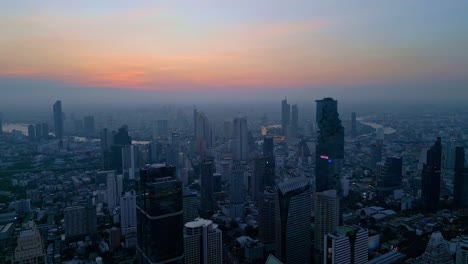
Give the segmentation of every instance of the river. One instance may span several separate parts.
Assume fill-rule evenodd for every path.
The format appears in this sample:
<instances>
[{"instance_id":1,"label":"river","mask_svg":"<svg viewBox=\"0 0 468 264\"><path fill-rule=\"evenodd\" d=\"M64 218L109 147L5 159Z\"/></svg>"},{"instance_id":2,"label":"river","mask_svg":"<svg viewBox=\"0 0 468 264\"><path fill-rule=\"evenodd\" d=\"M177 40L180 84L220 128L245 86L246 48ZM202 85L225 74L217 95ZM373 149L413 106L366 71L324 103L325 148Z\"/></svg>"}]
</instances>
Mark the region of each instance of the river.
<instances>
[{"instance_id":1,"label":"river","mask_svg":"<svg viewBox=\"0 0 468 264\"><path fill-rule=\"evenodd\" d=\"M385 136L386 135L393 134L397 132L397 130L391 127L387 127L383 125L367 121L364 120L366 119L358 119L357 121L362 124L365 125L369 126L375 129L380 129L381 127L384 131Z\"/></svg>"}]
</instances>

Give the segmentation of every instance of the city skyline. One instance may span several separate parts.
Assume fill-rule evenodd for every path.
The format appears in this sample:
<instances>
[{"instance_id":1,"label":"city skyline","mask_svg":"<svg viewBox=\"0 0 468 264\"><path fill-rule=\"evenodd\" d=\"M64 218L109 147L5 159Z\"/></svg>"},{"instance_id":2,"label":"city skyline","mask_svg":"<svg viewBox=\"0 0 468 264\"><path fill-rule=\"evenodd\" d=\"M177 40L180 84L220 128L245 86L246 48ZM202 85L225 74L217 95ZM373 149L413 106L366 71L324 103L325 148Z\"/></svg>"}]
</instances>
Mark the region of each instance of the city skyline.
<instances>
[{"instance_id":1,"label":"city skyline","mask_svg":"<svg viewBox=\"0 0 468 264\"><path fill-rule=\"evenodd\" d=\"M71 94L85 93L89 99L96 94L103 96L112 88L115 94L105 96L107 101L128 99L143 100L150 95L156 100L169 99L173 101L184 100L183 95L191 95L191 100L214 99L225 101L233 98L248 99L255 95L259 101L270 100L290 94L292 100L308 96L321 97L332 96L340 100L345 99L389 100L397 98L404 91L410 99L427 100L455 100L467 95L468 58L463 48L468 45L468 37L463 33L468 21L464 13L468 4L461 1L441 3L394 1L390 3L367 3L352 1L347 3L325 2L318 3L298 2L293 5L279 2L259 1L253 5L245 0L233 3L205 1L180 5L175 2L162 2L157 5L146 2L115 2L111 5L83 2L70 5L55 1L48 1L35 4L23 1L16 1L5 5L0 14L7 23L1 24L0 48L5 51L0 56L0 87L7 102L26 94L53 93L72 98Z\"/></svg>"}]
</instances>

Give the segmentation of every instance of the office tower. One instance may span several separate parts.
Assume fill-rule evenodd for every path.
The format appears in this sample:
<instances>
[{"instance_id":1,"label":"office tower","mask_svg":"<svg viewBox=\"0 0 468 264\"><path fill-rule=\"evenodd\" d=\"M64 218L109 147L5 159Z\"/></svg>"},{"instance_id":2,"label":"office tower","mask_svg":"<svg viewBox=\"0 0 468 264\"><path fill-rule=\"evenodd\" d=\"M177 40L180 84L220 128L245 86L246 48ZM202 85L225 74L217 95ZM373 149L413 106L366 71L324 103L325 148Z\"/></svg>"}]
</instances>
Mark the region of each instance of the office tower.
<instances>
[{"instance_id":1,"label":"office tower","mask_svg":"<svg viewBox=\"0 0 468 264\"><path fill-rule=\"evenodd\" d=\"M113 145L111 146L112 156L112 161L111 168L115 170L120 173L122 173L122 149L126 146L130 146L132 143L131 137L129 135L128 131L128 127L127 125L123 125L114 135Z\"/></svg>"},{"instance_id":2,"label":"office tower","mask_svg":"<svg viewBox=\"0 0 468 264\"><path fill-rule=\"evenodd\" d=\"M209 219L213 214L214 207L213 192L213 175L215 171L213 160L207 159L202 161L201 168L201 193L200 210L199 214L202 218Z\"/></svg>"},{"instance_id":3,"label":"office tower","mask_svg":"<svg viewBox=\"0 0 468 264\"><path fill-rule=\"evenodd\" d=\"M109 247L111 251L113 251L119 247L120 247L121 234L119 229L115 227L112 227L112 228L108 230L109 240Z\"/></svg>"},{"instance_id":4,"label":"office tower","mask_svg":"<svg viewBox=\"0 0 468 264\"><path fill-rule=\"evenodd\" d=\"M297 104L293 104L295 105L292 105L291 118L291 136L293 137L297 137L298 133L298 117L299 113L298 112L298 108Z\"/></svg>"},{"instance_id":5,"label":"office tower","mask_svg":"<svg viewBox=\"0 0 468 264\"><path fill-rule=\"evenodd\" d=\"M120 197L123 190L123 183L122 175L116 175L115 171L107 171L102 173L107 173L106 187L107 193L107 203L109 210L112 210L117 207L120 203Z\"/></svg>"},{"instance_id":6,"label":"office tower","mask_svg":"<svg viewBox=\"0 0 468 264\"><path fill-rule=\"evenodd\" d=\"M102 161L102 168L105 169L110 169L112 166L113 162L113 158L112 147L114 143L114 136L110 130L106 128L105 128L101 130L100 134L100 138Z\"/></svg>"},{"instance_id":7,"label":"office tower","mask_svg":"<svg viewBox=\"0 0 468 264\"><path fill-rule=\"evenodd\" d=\"M331 189L337 189L339 174L343 166L344 154L344 129L339 118L337 107L337 101L331 98L324 98L326 99L316 101L317 105L316 120L319 130L319 134L316 149L316 191L320 192Z\"/></svg>"},{"instance_id":8,"label":"office tower","mask_svg":"<svg viewBox=\"0 0 468 264\"><path fill-rule=\"evenodd\" d=\"M237 160L246 160L248 157L249 152L248 145L248 140L247 119L245 118L235 118L233 121L233 128L234 150L233 148L234 155L234 159Z\"/></svg>"},{"instance_id":9,"label":"office tower","mask_svg":"<svg viewBox=\"0 0 468 264\"><path fill-rule=\"evenodd\" d=\"M257 157L254 161L253 183L252 194L253 201L257 201L258 194L262 194L266 186L272 187L275 186L275 171L274 164L271 164L272 161L271 157L266 158L264 157Z\"/></svg>"},{"instance_id":10,"label":"office tower","mask_svg":"<svg viewBox=\"0 0 468 264\"><path fill-rule=\"evenodd\" d=\"M422 259L421 263L426 264L431 264L435 263L440 264L452 264L453 262L451 254L449 250L448 244L443 237L441 233L439 231L433 232L427 245L425 253L422 255Z\"/></svg>"},{"instance_id":11,"label":"office tower","mask_svg":"<svg viewBox=\"0 0 468 264\"><path fill-rule=\"evenodd\" d=\"M468 168L465 167L465 151L463 147L456 147L455 153L455 163L454 168L455 166L454 185L454 204L459 208L468 208Z\"/></svg>"},{"instance_id":12,"label":"office tower","mask_svg":"<svg viewBox=\"0 0 468 264\"><path fill-rule=\"evenodd\" d=\"M136 195L134 191L129 192L125 192L122 197L121 195L120 202L120 221L121 231L123 236L130 235L136 235L137 222L136 217Z\"/></svg>"},{"instance_id":13,"label":"office tower","mask_svg":"<svg viewBox=\"0 0 468 264\"><path fill-rule=\"evenodd\" d=\"M184 224L191 221L195 220L198 216L198 212L199 200L197 196L197 192L185 189L184 188L183 195L183 220Z\"/></svg>"},{"instance_id":14,"label":"office tower","mask_svg":"<svg viewBox=\"0 0 468 264\"><path fill-rule=\"evenodd\" d=\"M339 197L337 194L336 190L328 190L321 192L315 192L314 210L315 222L314 242L314 246L315 250L323 254L324 244L324 238L325 234L335 231L339 224Z\"/></svg>"},{"instance_id":15,"label":"office tower","mask_svg":"<svg viewBox=\"0 0 468 264\"><path fill-rule=\"evenodd\" d=\"M305 263L310 263L310 228L311 206L311 192L308 178L302 177L289 179L277 185L275 222L276 248L276 255L284 264Z\"/></svg>"},{"instance_id":16,"label":"office tower","mask_svg":"<svg viewBox=\"0 0 468 264\"><path fill-rule=\"evenodd\" d=\"M232 170L233 160L229 158L225 158L219 162L222 180L223 181L230 181L231 177Z\"/></svg>"},{"instance_id":17,"label":"office tower","mask_svg":"<svg viewBox=\"0 0 468 264\"><path fill-rule=\"evenodd\" d=\"M402 157L387 157L383 166L381 169L380 176L377 180L377 184L379 188L380 187L389 189L401 187L402 175Z\"/></svg>"},{"instance_id":18,"label":"office tower","mask_svg":"<svg viewBox=\"0 0 468 264\"><path fill-rule=\"evenodd\" d=\"M19 263L23 264L30 263L46 263L46 253L44 249L44 245L42 241L41 235L36 225L33 221L29 221L27 225L27 229L21 231L18 237L17 241L17 245L15 249L13 263Z\"/></svg>"},{"instance_id":19,"label":"office tower","mask_svg":"<svg viewBox=\"0 0 468 264\"><path fill-rule=\"evenodd\" d=\"M383 141L378 141L370 145L371 149L371 168L374 169L376 168L376 164L382 161L383 151Z\"/></svg>"},{"instance_id":20,"label":"office tower","mask_svg":"<svg viewBox=\"0 0 468 264\"><path fill-rule=\"evenodd\" d=\"M283 136L287 136L287 134L288 128L290 124L291 112L291 108L290 104L287 103L287 99L283 99L285 100L282 100L282 134Z\"/></svg>"},{"instance_id":21,"label":"office tower","mask_svg":"<svg viewBox=\"0 0 468 264\"><path fill-rule=\"evenodd\" d=\"M149 160L151 164L156 163L161 162L161 161L163 157L163 147L162 143L158 142L151 142L149 145Z\"/></svg>"},{"instance_id":22,"label":"office tower","mask_svg":"<svg viewBox=\"0 0 468 264\"><path fill-rule=\"evenodd\" d=\"M458 242L456 254L456 264L468 264L468 237L462 237L461 241L459 242Z\"/></svg>"},{"instance_id":23,"label":"office tower","mask_svg":"<svg viewBox=\"0 0 468 264\"><path fill-rule=\"evenodd\" d=\"M232 166L232 170L230 180L230 200L231 204L230 211L230 217L233 219L239 218L243 218L244 214L244 193L243 180L244 172L241 164L239 161L235 161Z\"/></svg>"},{"instance_id":24,"label":"office tower","mask_svg":"<svg viewBox=\"0 0 468 264\"><path fill-rule=\"evenodd\" d=\"M427 210L432 211L436 210L440 197L441 173L441 154L442 148L441 139L442 138L438 137L435 143L427 152L427 157L426 162L423 167L421 189L422 187L422 202L423 208Z\"/></svg>"},{"instance_id":25,"label":"office tower","mask_svg":"<svg viewBox=\"0 0 468 264\"><path fill-rule=\"evenodd\" d=\"M64 131L63 122L63 117L61 101L59 99L58 102L57 100L53 106L54 120L55 137L62 140Z\"/></svg>"},{"instance_id":26,"label":"office tower","mask_svg":"<svg viewBox=\"0 0 468 264\"><path fill-rule=\"evenodd\" d=\"M356 225L354 226L342 226L337 228L335 232L326 234L324 239L325 241L323 250L325 253L323 263L326 264L333 264L337 263L344 264L367 264L368 260L368 230Z\"/></svg>"},{"instance_id":27,"label":"office tower","mask_svg":"<svg viewBox=\"0 0 468 264\"><path fill-rule=\"evenodd\" d=\"M31 140L35 140L36 137L35 126L31 124L31 125L28 126L28 138Z\"/></svg>"},{"instance_id":28,"label":"office tower","mask_svg":"<svg viewBox=\"0 0 468 264\"><path fill-rule=\"evenodd\" d=\"M139 259L139 263L145 264L156 263L182 263L184 256L183 227L183 199L182 182L175 177L175 167L164 164L148 165L140 170L140 176L137 180L137 254Z\"/></svg>"},{"instance_id":29,"label":"office tower","mask_svg":"<svg viewBox=\"0 0 468 264\"><path fill-rule=\"evenodd\" d=\"M65 235L67 240L88 235L97 233L97 224L96 211L95 207L89 206L72 206L64 209L64 215Z\"/></svg>"},{"instance_id":30,"label":"office tower","mask_svg":"<svg viewBox=\"0 0 468 264\"><path fill-rule=\"evenodd\" d=\"M453 170L455 169L455 163L456 149L456 145L454 141L449 141L443 146L442 153L442 169Z\"/></svg>"},{"instance_id":31,"label":"office tower","mask_svg":"<svg viewBox=\"0 0 468 264\"><path fill-rule=\"evenodd\" d=\"M49 136L49 128L47 123L42 123L41 126L42 130L42 134L43 138L47 139Z\"/></svg>"},{"instance_id":32,"label":"office tower","mask_svg":"<svg viewBox=\"0 0 468 264\"><path fill-rule=\"evenodd\" d=\"M230 121L224 121L223 126L223 136L225 140L226 140L232 137L233 133L233 123Z\"/></svg>"},{"instance_id":33,"label":"office tower","mask_svg":"<svg viewBox=\"0 0 468 264\"><path fill-rule=\"evenodd\" d=\"M84 119L84 129L85 133L89 135L94 133L95 129L95 123L94 116L85 116Z\"/></svg>"},{"instance_id":34,"label":"office tower","mask_svg":"<svg viewBox=\"0 0 468 264\"><path fill-rule=\"evenodd\" d=\"M356 114L354 111L351 115L351 136L354 137L357 135L357 130L356 126L357 126Z\"/></svg>"},{"instance_id":35,"label":"office tower","mask_svg":"<svg viewBox=\"0 0 468 264\"><path fill-rule=\"evenodd\" d=\"M274 155L274 145L273 138L271 137L264 137L263 150L263 156L266 157L273 157Z\"/></svg>"},{"instance_id":36,"label":"office tower","mask_svg":"<svg viewBox=\"0 0 468 264\"><path fill-rule=\"evenodd\" d=\"M219 264L223 263L222 258L223 254L222 243L222 233L218 226L210 220L200 219L196 219L196 220L186 223L184 227L184 245L185 257L184 264Z\"/></svg>"},{"instance_id":37,"label":"office tower","mask_svg":"<svg viewBox=\"0 0 468 264\"><path fill-rule=\"evenodd\" d=\"M180 134L175 132L171 134L171 142L167 152L167 163L176 167L177 171L179 169L179 165L180 145Z\"/></svg>"},{"instance_id":38,"label":"office tower","mask_svg":"<svg viewBox=\"0 0 468 264\"><path fill-rule=\"evenodd\" d=\"M133 145L129 145L127 146L123 146L122 149L122 171L124 179L129 180L133 180L137 177L138 173L139 163L139 151L138 146Z\"/></svg>"},{"instance_id":39,"label":"office tower","mask_svg":"<svg viewBox=\"0 0 468 264\"><path fill-rule=\"evenodd\" d=\"M275 239L275 207L276 195L275 191L273 187L266 187L263 193L260 195L258 204L259 214L259 237L262 242L266 244L274 243Z\"/></svg>"},{"instance_id":40,"label":"office tower","mask_svg":"<svg viewBox=\"0 0 468 264\"><path fill-rule=\"evenodd\" d=\"M196 120L196 132L195 136L196 140L196 148L198 155L202 156L203 158L206 153L206 149L207 149L211 148L212 144L212 133L210 125L208 119L204 113L200 111Z\"/></svg>"},{"instance_id":41,"label":"office tower","mask_svg":"<svg viewBox=\"0 0 468 264\"><path fill-rule=\"evenodd\" d=\"M159 137L167 137L169 135L168 130L169 132L168 125L168 120L157 120L156 127L156 135Z\"/></svg>"},{"instance_id":42,"label":"office tower","mask_svg":"<svg viewBox=\"0 0 468 264\"><path fill-rule=\"evenodd\" d=\"M35 136L36 140L39 140L43 138L42 131L42 124L36 124L35 127Z\"/></svg>"}]
</instances>

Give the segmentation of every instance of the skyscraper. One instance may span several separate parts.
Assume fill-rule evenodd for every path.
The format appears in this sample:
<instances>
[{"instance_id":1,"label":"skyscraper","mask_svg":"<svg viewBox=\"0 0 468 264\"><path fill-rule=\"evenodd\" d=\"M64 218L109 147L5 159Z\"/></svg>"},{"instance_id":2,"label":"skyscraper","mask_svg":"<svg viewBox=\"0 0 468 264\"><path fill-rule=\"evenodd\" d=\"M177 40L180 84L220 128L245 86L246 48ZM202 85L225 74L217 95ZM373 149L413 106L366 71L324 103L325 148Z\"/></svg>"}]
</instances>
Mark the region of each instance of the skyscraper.
<instances>
[{"instance_id":1,"label":"skyscraper","mask_svg":"<svg viewBox=\"0 0 468 264\"><path fill-rule=\"evenodd\" d=\"M274 142L272 137L264 137L263 150L263 156L266 157L273 157L274 155Z\"/></svg>"},{"instance_id":2,"label":"skyscraper","mask_svg":"<svg viewBox=\"0 0 468 264\"><path fill-rule=\"evenodd\" d=\"M244 195L243 180L244 172L241 163L238 161L234 161L232 168L232 172L230 174L230 199L231 205L230 212L230 216L233 220L238 217L242 218L244 215Z\"/></svg>"},{"instance_id":3,"label":"skyscraper","mask_svg":"<svg viewBox=\"0 0 468 264\"><path fill-rule=\"evenodd\" d=\"M139 165L139 158L140 156L138 146L134 145L128 145L122 147L122 170L123 176L125 180L133 180L137 178Z\"/></svg>"},{"instance_id":4,"label":"skyscraper","mask_svg":"<svg viewBox=\"0 0 468 264\"><path fill-rule=\"evenodd\" d=\"M36 137L35 126L31 124L31 125L28 126L28 138L31 140L35 140Z\"/></svg>"},{"instance_id":5,"label":"skyscraper","mask_svg":"<svg viewBox=\"0 0 468 264\"><path fill-rule=\"evenodd\" d=\"M380 177L377 181L377 183L378 187L390 189L392 188L396 188L401 187L402 177L402 158L400 157L387 157L385 161L384 165L380 174Z\"/></svg>"},{"instance_id":6,"label":"skyscraper","mask_svg":"<svg viewBox=\"0 0 468 264\"><path fill-rule=\"evenodd\" d=\"M259 237L262 242L266 244L274 243L275 239L275 207L276 195L275 191L273 187L266 187L263 193L260 195L258 203L259 215Z\"/></svg>"},{"instance_id":7,"label":"skyscraper","mask_svg":"<svg viewBox=\"0 0 468 264\"><path fill-rule=\"evenodd\" d=\"M459 208L468 208L468 168L465 167L465 149L462 147L456 147L455 153L455 159L454 192L454 204Z\"/></svg>"},{"instance_id":8,"label":"skyscraper","mask_svg":"<svg viewBox=\"0 0 468 264\"><path fill-rule=\"evenodd\" d=\"M427 152L427 158L426 162L423 167L421 189L422 187L422 202L423 208L427 210L432 211L436 210L440 197L441 173L441 158L442 148L441 139L442 138L438 137L435 143Z\"/></svg>"},{"instance_id":9,"label":"skyscraper","mask_svg":"<svg viewBox=\"0 0 468 264\"><path fill-rule=\"evenodd\" d=\"M117 207L120 203L120 197L123 190L123 184L122 175L116 175L115 171L107 171L102 173L107 173L106 187L107 193L107 204L109 209L112 210Z\"/></svg>"},{"instance_id":10,"label":"skyscraper","mask_svg":"<svg viewBox=\"0 0 468 264\"><path fill-rule=\"evenodd\" d=\"M148 165L140 171L140 177L137 181L138 190L137 201L137 253L140 263L144 264L157 263L183 263L184 253L183 230L183 197L182 182L175 177L175 167L161 164Z\"/></svg>"},{"instance_id":11,"label":"skyscraper","mask_svg":"<svg viewBox=\"0 0 468 264\"><path fill-rule=\"evenodd\" d=\"M271 157L266 158L264 157L257 157L254 161L253 180L252 197L254 201L257 201L258 195L262 193L267 186L271 187L275 186L275 171L274 164L271 164Z\"/></svg>"},{"instance_id":12,"label":"skyscraper","mask_svg":"<svg viewBox=\"0 0 468 264\"><path fill-rule=\"evenodd\" d=\"M159 137L167 137L168 135L169 128L168 127L168 120L157 120L156 127L156 135Z\"/></svg>"},{"instance_id":13,"label":"skyscraper","mask_svg":"<svg viewBox=\"0 0 468 264\"><path fill-rule=\"evenodd\" d=\"M114 136L110 130L106 128L101 129L100 138L101 149L102 161L102 168L105 169L110 169L113 163L113 158L112 147L114 143Z\"/></svg>"},{"instance_id":14,"label":"skyscraper","mask_svg":"<svg viewBox=\"0 0 468 264\"><path fill-rule=\"evenodd\" d=\"M214 209L213 190L213 174L215 173L215 169L214 165L213 160L207 159L202 162L201 167L201 197L200 210L199 215L203 218L207 219L211 218Z\"/></svg>"},{"instance_id":15,"label":"skyscraper","mask_svg":"<svg viewBox=\"0 0 468 264\"><path fill-rule=\"evenodd\" d=\"M354 111L351 115L351 136L354 137L357 135L357 116L355 112Z\"/></svg>"},{"instance_id":16,"label":"skyscraper","mask_svg":"<svg viewBox=\"0 0 468 264\"><path fill-rule=\"evenodd\" d=\"M295 105L292 105L291 120L291 136L293 137L297 137L298 135L298 126L299 120L298 122L299 116L298 108L297 104L293 104Z\"/></svg>"},{"instance_id":17,"label":"skyscraper","mask_svg":"<svg viewBox=\"0 0 468 264\"><path fill-rule=\"evenodd\" d=\"M337 194L336 190L328 190L321 192L315 192L314 213L315 219L314 246L315 250L323 254L324 244L324 236L328 233L334 232L339 225L339 197Z\"/></svg>"},{"instance_id":18,"label":"skyscraper","mask_svg":"<svg viewBox=\"0 0 468 264\"><path fill-rule=\"evenodd\" d=\"M97 233L97 224L96 211L95 207L91 206L72 206L64 209L64 215L65 235L67 240L72 239L78 238L86 235L93 234Z\"/></svg>"},{"instance_id":19,"label":"skyscraper","mask_svg":"<svg viewBox=\"0 0 468 264\"><path fill-rule=\"evenodd\" d=\"M63 117L61 101L59 99L58 102L57 100L53 106L54 120L55 137L62 140L64 131L63 122Z\"/></svg>"},{"instance_id":20,"label":"skyscraper","mask_svg":"<svg viewBox=\"0 0 468 264\"><path fill-rule=\"evenodd\" d=\"M184 189L183 194L183 219L184 224L191 221L195 220L198 216L199 199L198 199L196 191L192 191Z\"/></svg>"},{"instance_id":21,"label":"skyscraper","mask_svg":"<svg viewBox=\"0 0 468 264\"><path fill-rule=\"evenodd\" d=\"M85 116L84 119L84 130L87 135L93 134L95 129L95 123L94 116Z\"/></svg>"},{"instance_id":22,"label":"skyscraper","mask_svg":"<svg viewBox=\"0 0 468 264\"><path fill-rule=\"evenodd\" d=\"M122 235L126 236L127 235L132 235L136 236L137 221L136 218L136 195L134 191L126 192L121 196L120 201L120 223Z\"/></svg>"},{"instance_id":23,"label":"skyscraper","mask_svg":"<svg viewBox=\"0 0 468 264\"><path fill-rule=\"evenodd\" d=\"M331 98L326 98L322 100L317 100L316 122L317 122L319 130L319 134L316 149L316 191L320 192L331 189L336 189L339 183L338 178L343 165L344 155L344 129L341 123L337 109L337 101Z\"/></svg>"},{"instance_id":24,"label":"skyscraper","mask_svg":"<svg viewBox=\"0 0 468 264\"><path fill-rule=\"evenodd\" d=\"M129 146L132 144L132 140L128 132L128 127L127 125L123 125L123 126L119 128L118 132L114 134L113 139L113 145L111 145L112 157L111 168L115 170L119 173L122 173L123 168L122 165L122 150L125 146Z\"/></svg>"},{"instance_id":25,"label":"skyscraper","mask_svg":"<svg viewBox=\"0 0 468 264\"><path fill-rule=\"evenodd\" d=\"M302 177L290 179L278 184L277 186L275 224L276 234L276 255L284 264L306 263L310 263L310 256L308 253L310 250L310 228L311 206L311 192L308 178Z\"/></svg>"},{"instance_id":26,"label":"skyscraper","mask_svg":"<svg viewBox=\"0 0 468 264\"><path fill-rule=\"evenodd\" d=\"M14 259L12 263L39 263L46 263L46 253L44 249L44 245L42 241L41 235L36 225L33 221L29 221L27 225L27 229L21 231L18 237L17 241L17 245L14 254Z\"/></svg>"},{"instance_id":27,"label":"skyscraper","mask_svg":"<svg viewBox=\"0 0 468 264\"><path fill-rule=\"evenodd\" d=\"M448 244L445 240L440 232L436 231L437 232L433 232L427 245L425 253L422 256L422 264L431 264L435 263L440 264L452 264L453 262L451 254L449 250Z\"/></svg>"},{"instance_id":28,"label":"skyscraper","mask_svg":"<svg viewBox=\"0 0 468 264\"><path fill-rule=\"evenodd\" d=\"M326 234L325 236L324 247L323 251L325 251L323 263L328 264L340 263L341 264L366 264L368 261L368 231L360 226L342 226L337 228L335 232Z\"/></svg>"},{"instance_id":29,"label":"skyscraper","mask_svg":"<svg viewBox=\"0 0 468 264\"><path fill-rule=\"evenodd\" d=\"M196 141L196 149L199 156L204 157L207 149L211 148L212 144L212 131L208 119L205 114L205 113L202 112L198 113L197 111L198 115L196 119L196 132L195 137Z\"/></svg>"},{"instance_id":30,"label":"skyscraper","mask_svg":"<svg viewBox=\"0 0 468 264\"><path fill-rule=\"evenodd\" d=\"M38 139L38 141L42 139L43 138L42 131L42 124L36 124L35 127L35 137L37 141Z\"/></svg>"},{"instance_id":31,"label":"skyscraper","mask_svg":"<svg viewBox=\"0 0 468 264\"><path fill-rule=\"evenodd\" d=\"M41 128L42 126L42 134L43 138L47 139L49 136L49 127L47 123L42 123Z\"/></svg>"},{"instance_id":32,"label":"skyscraper","mask_svg":"<svg viewBox=\"0 0 468 264\"><path fill-rule=\"evenodd\" d=\"M282 134L283 136L287 136L287 132L290 124L291 114L291 108L290 104L287 103L287 99L283 99L285 100L282 100Z\"/></svg>"},{"instance_id":33,"label":"skyscraper","mask_svg":"<svg viewBox=\"0 0 468 264\"><path fill-rule=\"evenodd\" d=\"M233 121L233 138L235 143L234 144L234 159L237 160L246 160L248 157L249 151L248 144L248 140L247 119L245 118L235 118Z\"/></svg>"},{"instance_id":34,"label":"skyscraper","mask_svg":"<svg viewBox=\"0 0 468 264\"><path fill-rule=\"evenodd\" d=\"M211 264L222 263L223 256L222 245L222 233L218 226L210 220L200 219L196 219L196 220L186 223L184 227L184 238L185 264Z\"/></svg>"}]
</instances>

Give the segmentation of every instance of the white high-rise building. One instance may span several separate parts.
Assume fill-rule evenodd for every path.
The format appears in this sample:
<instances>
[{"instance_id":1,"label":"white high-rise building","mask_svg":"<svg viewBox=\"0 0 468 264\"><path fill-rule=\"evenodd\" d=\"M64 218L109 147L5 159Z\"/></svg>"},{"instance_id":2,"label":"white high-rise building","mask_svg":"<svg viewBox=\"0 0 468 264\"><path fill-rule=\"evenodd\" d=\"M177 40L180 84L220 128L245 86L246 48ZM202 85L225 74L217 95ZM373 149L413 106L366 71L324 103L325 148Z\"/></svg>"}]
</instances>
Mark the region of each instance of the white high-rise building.
<instances>
[{"instance_id":1,"label":"white high-rise building","mask_svg":"<svg viewBox=\"0 0 468 264\"><path fill-rule=\"evenodd\" d=\"M222 264L222 233L218 226L210 220L201 219L199 218L194 221L186 223L184 229L184 244L185 264Z\"/></svg>"},{"instance_id":2,"label":"white high-rise building","mask_svg":"<svg viewBox=\"0 0 468 264\"><path fill-rule=\"evenodd\" d=\"M120 203L120 196L123 189L123 179L122 175L116 175L115 171L106 171L107 175L107 200L108 208L112 210L117 207Z\"/></svg>"},{"instance_id":3,"label":"white high-rise building","mask_svg":"<svg viewBox=\"0 0 468 264\"><path fill-rule=\"evenodd\" d=\"M315 195L314 207L315 225L314 247L316 251L322 252L324 247L324 236L328 233L333 232L339 225L339 198L337 194L336 190L328 190L321 192L317 192Z\"/></svg>"},{"instance_id":4,"label":"white high-rise building","mask_svg":"<svg viewBox=\"0 0 468 264\"><path fill-rule=\"evenodd\" d=\"M287 264L300 263L310 263L310 245L311 247L310 234L311 200L311 193L309 179L304 177L299 177L287 180L277 185L276 199L275 204L276 205L275 214L276 257L282 262Z\"/></svg>"},{"instance_id":5,"label":"white high-rise building","mask_svg":"<svg viewBox=\"0 0 468 264\"><path fill-rule=\"evenodd\" d=\"M241 163L236 161L233 165L232 172L229 174L231 175L230 182L230 199L231 203L230 212L230 216L232 219L239 218L237 217L243 218L244 214L244 203L243 186L243 182L244 172Z\"/></svg>"},{"instance_id":6,"label":"white high-rise building","mask_svg":"<svg viewBox=\"0 0 468 264\"><path fill-rule=\"evenodd\" d=\"M233 131L234 147L233 151L235 160L247 160L249 151L248 150L248 140L247 119L245 118L235 118L233 122Z\"/></svg>"},{"instance_id":7,"label":"white high-rise building","mask_svg":"<svg viewBox=\"0 0 468 264\"><path fill-rule=\"evenodd\" d=\"M459 242L457 246L456 257L456 264L468 264L468 237L463 237L461 241Z\"/></svg>"},{"instance_id":8,"label":"white high-rise building","mask_svg":"<svg viewBox=\"0 0 468 264\"><path fill-rule=\"evenodd\" d=\"M435 263L440 264L452 264L453 262L451 254L449 250L448 244L439 231L432 233L425 252L422 256L422 264L431 264Z\"/></svg>"},{"instance_id":9,"label":"white high-rise building","mask_svg":"<svg viewBox=\"0 0 468 264\"><path fill-rule=\"evenodd\" d=\"M121 221L120 221L122 236L128 235L136 235L136 223L137 225L136 216L136 196L134 190L129 192L125 192L123 196L120 199L120 215Z\"/></svg>"},{"instance_id":10,"label":"white high-rise building","mask_svg":"<svg viewBox=\"0 0 468 264\"><path fill-rule=\"evenodd\" d=\"M13 263L46 263L46 252L45 252L40 233L36 226L34 222L30 221L28 224L28 229L21 231L18 238L17 242L17 246L15 250L14 259Z\"/></svg>"},{"instance_id":11,"label":"white high-rise building","mask_svg":"<svg viewBox=\"0 0 468 264\"><path fill-rule=\"evenodd\" d=\"M342 226L337 228L335 232L326 234L324 238L324 257L323 264L335 264L337 263L342 264L366 264L368 261L368 230L365 229L359 226Z\"/></svg>"}]
</instances>

